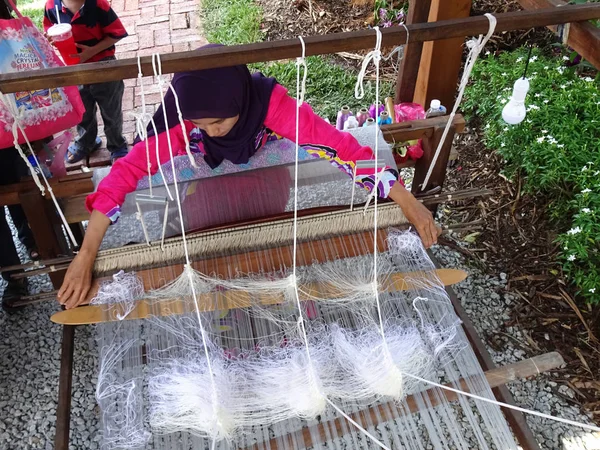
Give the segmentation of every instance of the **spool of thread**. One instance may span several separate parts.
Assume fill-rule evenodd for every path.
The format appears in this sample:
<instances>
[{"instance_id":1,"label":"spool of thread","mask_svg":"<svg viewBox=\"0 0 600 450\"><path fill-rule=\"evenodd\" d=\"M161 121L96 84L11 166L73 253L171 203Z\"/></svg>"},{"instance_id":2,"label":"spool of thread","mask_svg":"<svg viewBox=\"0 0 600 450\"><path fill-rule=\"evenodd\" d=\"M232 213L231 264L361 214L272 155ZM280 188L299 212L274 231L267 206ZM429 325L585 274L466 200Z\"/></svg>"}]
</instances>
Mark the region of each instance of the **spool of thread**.
<instances>
[{"instance_id":1,"label":"spool of thread","mask_svg":"<svg viewBox=\"0 0 600 450\"><path fill-rule=\"evenodd\" d=\"M370 126L375 124L375 120L369 116L362 126L365 127Z\"/></svg>"},{"instance_id":2,"label":"spool of thread","mask_svg":"<svg viewBox=\"0 0 600 450\"><path fill-rule=\"evenodd\" d=\"M358 128L359 126L359 124L356 117L352 116L349 116L347 120L345 121L344 126L344 131L351 129Z\"/></svg>"},{"instance_id":3,"label":"spool of thread","mask_svg":"<svg viewBox=\"0 0 600 450\"><path fill-rule=\"evenodd\" d=\"M368 118L370 118L370 114L367 108L361 108L358 113L356 117L358 121L359 127L362 127Z\"/></svg>"},{"instance_id":4,"label":"spool of thread","mask_svg":"<svg viewBox=\"0 0 600 450\"><path fill-rule=\"evenodd\" d=\"M383 111L379 116L378 120L378 124L381 125L385 125L390 124L392 123L391 118L387 112L385 111Z\"/></svg>"},{"instance_id":5,"label":"spool of thread","mask_svg":"<svg viewBox=\"0 0 600 450\"><path fill-rule=\"evenodd\" d=\"M391 120L391 123L396 123L395 112L394 103L392 98L388 96L385 100L386 110Z\"/></svg>"},{"instance_id":6,"label":"spool of thread","mask_svg":"<svg viewBox=\"0 0 600 450\"><path fill-rule=\"evenodd\" d=\"M343 130L344 124L350 115L352 114L349 108L349 106L343 106L338 113L336 123L336 128L339 130Z\"/></svg>"}]
</instances>

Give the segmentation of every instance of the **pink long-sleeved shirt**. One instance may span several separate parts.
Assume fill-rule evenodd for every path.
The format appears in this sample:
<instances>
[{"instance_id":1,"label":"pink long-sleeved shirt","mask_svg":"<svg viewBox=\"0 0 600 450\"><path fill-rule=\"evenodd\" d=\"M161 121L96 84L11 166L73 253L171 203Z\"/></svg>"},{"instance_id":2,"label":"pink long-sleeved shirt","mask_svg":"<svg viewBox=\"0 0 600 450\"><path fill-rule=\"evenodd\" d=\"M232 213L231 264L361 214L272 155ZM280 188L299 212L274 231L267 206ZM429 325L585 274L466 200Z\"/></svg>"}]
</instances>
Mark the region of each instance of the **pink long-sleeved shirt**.
<instances>
[{"instance_id":1,"label":"pink long-sleeved shirt","mask_svg":"<svg viewBox=\"0 0 600 450\"><path fill-rule=\"evenodd\" d=\"M315 114L306 102L300 108L300 116L299 143L310 153L317 157L325 158L352 177L355 161L375 159L373 152L368 146L361 146L351 134L339 131ZM86 206L89 211L98 210L115 222L120 214L120 207L124 203L126 195L134 191L139 181L148 174L148 164L145 142L139 142L131 150L127 156L116 161L110 172L101 182L95 192L87 197ZM296 115L296 100L289 96L286 89L277 83L272 92L267 115L264 122L264 127L280 136L294 141L296 137L295 119ZM191 121L184 121L185 131L180 124L154 137L150 137L148 143L150 150L155 148L155 139L158 139L159 157L157 161L156 152L149 151L150 172L154 175L158 170L159 164L163 164L171 159L167 142L167 132L170 137L174 155L185 155L184 133L190 134L196 127ZM378 196L385 198L393 185L397 180L397 173L392 169L388 169L378 178ZM357 181L362 187L372 190L374 182L373 174L357 177ZM263 145L266 138L266 132L265 137L259 146Z\"/></svg>"}]
</instances>

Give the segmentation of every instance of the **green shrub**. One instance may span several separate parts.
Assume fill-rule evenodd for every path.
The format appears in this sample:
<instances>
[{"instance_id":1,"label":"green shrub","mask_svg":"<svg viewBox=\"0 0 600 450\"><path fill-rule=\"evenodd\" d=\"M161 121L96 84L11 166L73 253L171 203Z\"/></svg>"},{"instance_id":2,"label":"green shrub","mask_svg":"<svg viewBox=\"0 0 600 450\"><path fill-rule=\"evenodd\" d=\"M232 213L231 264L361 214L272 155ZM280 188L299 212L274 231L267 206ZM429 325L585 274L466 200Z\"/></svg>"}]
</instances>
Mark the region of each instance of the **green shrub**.
<instances>
[{"instance_id":1,"label":"green shrub","mask_svg":"<svg viewBox=\"0 0 600 450\"><path fill-rule=\"evenodd\" d=\"M563 66L565 56L548 57L534 51L528 73L531 87L526 100L527 116L524 122L516 126L506 125L501 118L502 107L510 97L514 81L522 75L527 51L521 50L479 60L473 72L472 81L465 94L464 110L468 115L481 119L486 146L498 151L506 161L506 173L510 176L519 171L525 178L524 189L531 194L542 194L550 198L550 214L560 234L558 240L561 245L560 259L566 276L575 284L581 296L591 303L600 304L600 111L599 78L579 77L576 68L567 68Z\"/></svg>"},{"instance_id":2,"label":"green shrub","mask_svg":"<svg viewBox=\"0 0 600 450\"><path fill-rule=\"evenodd\" d=\"M338 112L341 106L348 105L355 114L362 107L367 107L374 102L375 94L375 83L371 81L365 81L365 96L363 100L357 100L354 95L355 86L357 79L357 72L343 68L329 61L324 57L313 56L307 58L308 73L307 77L305 101L310 104L317 114L328 119L334 123ZM258 70L262 71L265 75L274 77L289 90L290 95L296 96L296 62L275 62L268 64L255 65ZM380 82L380 101L383 102L384 98L392 95L393 87L391 82Z\"/></svg>"},{"instance_id":3,"label":"green shrub","mask_svg":"<svg viewBox=\"0 0 600 450\"><path fill-rule=\"evenodd\" d=\"M370 81L365 83L365 102L354 99L354 89L357 73L334 64L325 57L314 56L307 58L308 71L306 100L318 115L334 121L341 106L348 105L353 112L374 102L375 92L375 83ZM200 13L204 31L209 42L215 42L229 45L250 43L262 41L264 36L260 29L262 14L260 7L251 0L203 0ZM254 64L250 65L250 69L260 71L267 76L275 77L279 83L289 89L290 95L295 96L296 80L296 61L281 61L279 62ZM382 82L380 86L381 103L385 97L392 95L392 83Z\"/></svg>"}]
</instances>

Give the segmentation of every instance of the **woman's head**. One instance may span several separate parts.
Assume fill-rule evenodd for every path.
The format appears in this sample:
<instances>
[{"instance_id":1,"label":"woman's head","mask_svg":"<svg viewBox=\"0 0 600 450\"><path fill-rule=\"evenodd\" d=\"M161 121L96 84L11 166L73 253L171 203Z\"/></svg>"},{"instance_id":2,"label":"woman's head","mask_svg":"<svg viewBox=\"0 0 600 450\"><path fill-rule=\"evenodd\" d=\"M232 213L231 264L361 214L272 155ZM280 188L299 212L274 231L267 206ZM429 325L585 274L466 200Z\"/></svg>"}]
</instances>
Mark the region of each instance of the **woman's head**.
<instances>
[{"instance_id":1,"label":"woman's head","mask_svg":"<svg viewBox=\"0 0 600 450\"><path fill-rule=\"evenodd\" d=\"M212 118L190 119L196 126L207 133L211 137L224 137L229 133L239 120L239 115L228 118Z\"/></svg>"},{"instance_id":2,"label":"woman's head","mask_svg":"<svg viewBox=\"0 0 600 450\"><path fill-rule=\"evenodd\" d=\"M164 100L165 107L160 106L154 116L154 124L148 126L148 136L154 135L154 125L158 134L179 124L176 104L178 102L183 118L196 124L203 131L204 159L214 169L225 159L237 164L246 163L255 152L260 141L257 137L261 136L264 129L264 121L267 115L271 93L276 82L274 78L266 78L260 73L251 74L245 65L183 72L173 75L172 86L177 95L177 102L171 90L166 93ZM213 48L213 53L220 51L213 47L225 48L216 44L210 44L200 49Z\"/></svg>"},{"instance_id":3,"label":"woman's head","mask_svg":"<svg viewBox=\"0 0 600 450\"><path fill-rule=\"evenodd\" d=\"M234 66L223 68L202 70L179 73L174 76L172 83L179 100L181 110L184 119L190 120L212 137L224 137L233 129L238 122L240 116L244 116L249 107L251 83L252 78L246 66Z\"/></svg>"}]
</instances>

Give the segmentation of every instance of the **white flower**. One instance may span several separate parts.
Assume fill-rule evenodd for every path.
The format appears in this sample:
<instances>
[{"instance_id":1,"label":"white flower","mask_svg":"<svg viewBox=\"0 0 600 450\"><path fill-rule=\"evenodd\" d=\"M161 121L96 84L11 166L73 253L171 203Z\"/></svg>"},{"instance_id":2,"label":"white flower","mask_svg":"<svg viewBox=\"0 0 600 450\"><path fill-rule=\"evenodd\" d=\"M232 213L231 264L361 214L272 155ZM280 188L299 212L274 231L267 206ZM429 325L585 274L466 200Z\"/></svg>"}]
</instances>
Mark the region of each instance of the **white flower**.
<instances>
[{"instance_id":1,"label":"white flower","mask_svg":"<svg viewBox=\"0 0 600 450\"><path fill-rule=\"evenodd\" d=\"M581 193L586 194L592 192L591 189L587 188L583 190L582 189Z\"/></svg>"},{"instance_id":2,"label":"white flower","mask_svg":"<svg viewBox=\"0 0 600 450\"><path fill-rule=\"evenodd\" d=\"M530 61L533 62L537 60L539 58L537 57L539 56L535 55L531 57Z\"/></svg>"},{"instance_id":3,"label":"white flower","mask_svg":"<svg viewBox=\"0 0 600 450\"><path fill-rule=\"evenodd\" d=\"M567 56L563 56L562 59L566 61L568 61L571 59Z\"/></svg>"},{"instance_id":4,"label":"white flower","mask_svg":"<svg viewBox=\"0 0 600 450\"><path fill-rule=\"evenodd\" d=\"M564 144L557 144L557 147L560 148L564 148Z\"/></svg>"},{"instance_id":5,"label":"white flower","mask_svg":"<svg viewBox=\"0 0 600 450\"><path fill-rule=\"evenodd\" d=\"M486 56L490 54L490 51L489 50L485 52L485 54Z\"/></svg>"},{"instance_id":6,"label":"white flower","mask_svg":"<svg viewBox=\"0 0 600 450\"><path fill-rule=\"evenodd\" d=\"M545 139L545 137L544 136L540 136L542 137L537 138L537 142L539 143L543 143Z\"/></svg>"},{"instance_id":7,"label":"white flower","mask_svg":"<svg viewBox=\"0 0 600 450\"><path fill-rule=\"evenodd\" d=\"M589 291L591 293L595 293L596 289L597 288L590 288Z\"/></svg>"},{"instance_id":8,"label":"white flower","mask_svg":"<svg viewBox=\"0 0 600 450\"><path fill-rule=\"evenodd\" d=\"M541 94L537 93L533 96L535 96L537 98L541 97Z\"/></svg>"},{"instance_id":9,"label":"white flower","mask_svg":"<svg viewBox=\"0 0 600 450\"><path fill-rule=\"evenodd\" d=\"M542 130L540 131L544 134L548 133L548 131L546 130Z\"/></svg>"},{"instance_id":10,"label":"white flower","mask_svg":"<svg viewBox=\"0 0 600 450\"><path fill-rule=\"evenodd\" d=\"M565 251L569 249L568 248L566 245L564 248Z\"/></svg>"},{"instance_id":11,"label":"white flower","mask_svg":"<svg viewBox=\"0 0 600 450\"><path fill-rule=\"evenodd\" d=\"M549 103L549 100L547 99L543 101L545 104Z\"/></svg>"},{"instance_id":12,"label":"white flower","mask_svg":"<svg viewBox=\"0 0 600 450\"><path fill-rule=\"evenodd\" d=\"M505 132L509 130L509 128L508 127L504 127L503 130L504 132L505 130Z\"/></svg>"},{"instance_id":13,"label":"white flower","mask_svg":"<svg viewBox=\"0 0 600 450\"><path fill-rule=\"evenodd\" d=\"M516 62L518 63L523 61L524 58L522 57L518 57L520 58L517 58Z\"/></svg>"},{"instance_id":14,"label":"white flower","mask_svg":"<svg viewBox=\"0 0 600 450\"><path fill-rule=\"evenodd\" d=\"M595 171L594 174L594 176L596 176L600 175L600 171Z\"/></svg>"},{"instance_id":15,"label":"white flower","mask_svg":"<svg viewBox=\"0 0 600 450\"><path fill-rule=\"evenodd\" d=\"M586 214L590 213L592 211L588 208L582 208L582 210L581 211Z\"/></svg>"},{"instance_id":16,"label":"white flower","mask_svg":"<svg viewBox=\"0 0 600 450\"><path fill-rule=\"evenodd\" d=\"M566 234L573 235L577 234L581 232L581 228L580 227L576 227L571 229Z\"/></svg>"},{"instance_id":17,"label":"white flower","mask_svg":"<svg viewBox=\"0 0 600 450\"><path fill-rule=\"evenodd\" d=\"M584 81L589 82L593 82L594 80L594 79L590 77L586 77L585 76Z\"/></svg>"},{"instance_id":18,"label":"white flower","mask_svg":"<svg viewBox=\"0 0 600 450\"><path fill-rule=\"evenodd\" d=\"M507 145L503 142L501 144L502 149L503 148Z\"/></svg>"},{"instance_id":19,"label":"white flower","mask_svg":"<svg viewBox=\"0 0 600 450\"><path fill-rule=\"evenodd\" d=\"M557 70L560 74L563 74L566 69L563 67L558 67Z\"/></svg>"},{"instance_id":20,"label":"white flower","mask_svg":"<svg viewBox=\"0 0 600 450\"><path fill-rule=\"evenodd\" d=\"M531 104L530 106L529 104L529 109L535 110L539 110L540 109L537 105Z\"/></svg>"},{"instance_id":21,"label":"white flower","mask_svg":"<svg viewBox=\"0 0 600 450\"><path fill-rule=\"evenodd\" d=\"M569 257L567 259L572 262L573 261L577 258L576 257L575 255L569 255Z\"/></svg>"},{"instance_id":22,"label":"white flower","mask_svg":"<svg viewBox=\"0 0 600 450\"><path fill-rule=\"evenodd\" d=\"M507 103L507 99L502 99L501 98L500 103L503 104Z\"/></svg>"},{"instance_id":23,"label":"white flower","mask_svg":"<svg viewBox=\"0 0 600 450\"><path fill-rule=\"evenodd\" d=\"M564 84L559 87L562 89L566 89L567 86Z\"/></svg>"},{"instance_id":24,"label":"white flower","mask_svg":"<svg viewBox=\"0 0 600 450\"><path fill-rule=\"evenodd\" d=\"M549 66L544 66L544 70L548 70L549 68Z\"/></svg>"},{"instance_id":25,"label":"white flower","mask_svg":"<svg viewBox=\"0 0 600 450\"><path fill-rule=\"evenodd\" d=\"M504 72L500 75L505 76L507 76L507 74L508 73Z\"/></svg>"}]
</instances>

